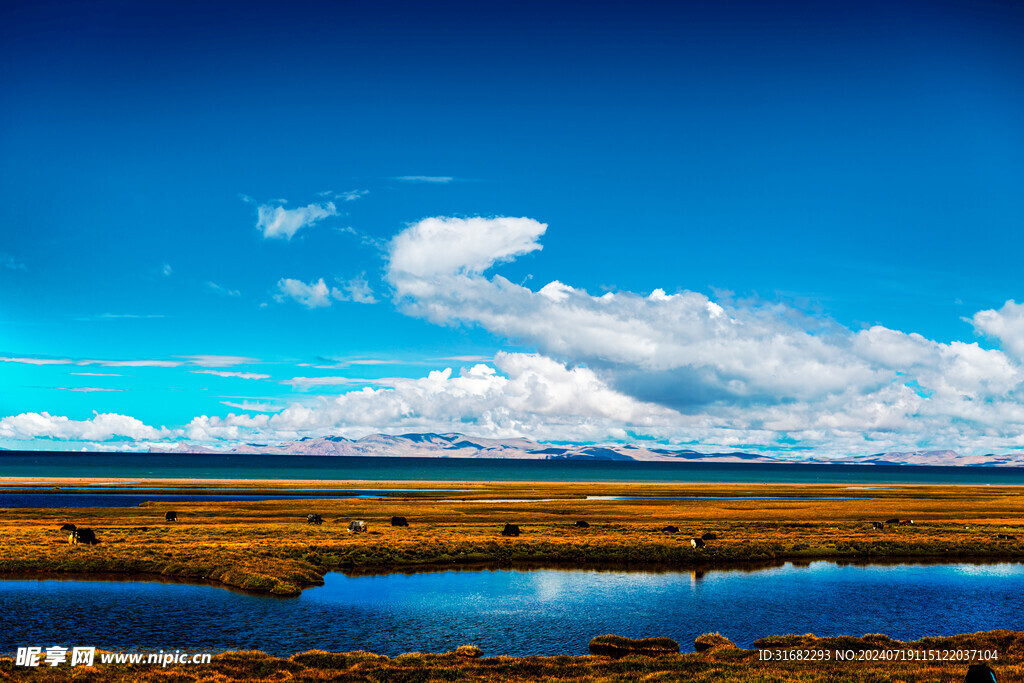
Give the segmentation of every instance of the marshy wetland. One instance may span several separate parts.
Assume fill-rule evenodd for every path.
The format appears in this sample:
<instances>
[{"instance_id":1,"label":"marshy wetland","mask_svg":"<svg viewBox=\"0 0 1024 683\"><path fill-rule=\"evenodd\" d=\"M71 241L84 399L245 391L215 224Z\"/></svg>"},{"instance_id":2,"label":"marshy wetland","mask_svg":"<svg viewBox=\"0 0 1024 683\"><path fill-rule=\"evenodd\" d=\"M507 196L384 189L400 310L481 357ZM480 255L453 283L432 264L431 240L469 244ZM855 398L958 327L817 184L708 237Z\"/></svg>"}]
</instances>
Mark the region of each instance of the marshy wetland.
<instances>
[{"instance_id":1,"label":"marshy wetland","mask_svg":"<svg viewBox=\"0 0 1024 683\"><path fill-rule=\"evenodd\" d=\"M312 637L281 643L271 617L251 626L252 638L240 638L229 649L264 649L280 656L306 649L371 649L389 656L419 650L443 652L477 639L485 658L469 660L454 655L402 655L388 659L369 655L298 655L276 660L272 655L220 654L212 665L222 680L316 680L316 675L354 680L500 680L522 675L566 680L633 680L641 673L671 680L826 680L831 666L756 661L757 640L783 632L860 635L872 630L907 639L1024 626L1015 622L1024 559L1024 498L1019 487L898 485L374 482L374 498L321 498L371 489L366 482L133 480L6 481L4 493L193 495L190 502L145 502L133 507L49 507L0 509L0 573L35 588L9 589L5 603L71 604L56 597L63 590L102 605L111 585L158 586L128 593L156 601L134 613L160 613L160 589L203 591L196 604L259 601L251 613L279 610L292 620L309 608L333 615L325 623L363 624L367 630L325 627L333 639ZM608 660L581 656L594 631L620 630L622 636L676 636L684 655ZM965 665L954 662L900 664L908 680L946 680ZM743 647L688 654L694 634L719 630ZM1020 666L1021 640L1017 633L971 637L1001 638L1000 663L1008 671ZM100 544L69 545L65 522L95 530ZM111 579L163 579L213 585L91 582L95 573ZM862 663L854 669L862 681L893 670L893 665ZM105 680L130 680L143 674L129 669L104 668ZM280 500L220 500L205 495L280 497ZM350 520L366 520L368 533L348 534ZM505 522L519 525L519 537L501 537ZM428 597L447 592L448 614ZM410 527L391 527L391 516L406 516ZM915 521L872 529L871 521ZM713 533L702 550L689 539ZM323 525L306 524L306 514L321 514ZM320 622L306 613L300 621L313 630ZM176 510L179 522L165 522L165 512ZM4 660L0 676L17 674ZM596 613L600 622L574 623ZM815 612L832 621L804 620Z\"/></svg>"}]
</instances>

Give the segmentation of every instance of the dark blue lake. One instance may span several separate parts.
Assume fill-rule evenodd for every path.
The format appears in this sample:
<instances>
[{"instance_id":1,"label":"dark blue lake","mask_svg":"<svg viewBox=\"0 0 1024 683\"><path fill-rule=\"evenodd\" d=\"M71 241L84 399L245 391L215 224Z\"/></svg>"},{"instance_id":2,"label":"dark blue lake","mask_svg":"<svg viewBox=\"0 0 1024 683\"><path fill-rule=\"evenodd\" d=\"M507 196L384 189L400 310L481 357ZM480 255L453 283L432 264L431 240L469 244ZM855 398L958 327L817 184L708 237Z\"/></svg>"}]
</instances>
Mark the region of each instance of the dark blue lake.
<instances>
[{"instance_id":1,"label":"dark blue lake","mask_svg":"<svg viewBox=\"0 0 1024 683\"><path fill-rule=\"evenodd\" d=\"M273 495L221 495L217 494L201 495L175 494L166 495L152 494L106 494L4 493L0 492L0 508L71 508L94 507L135 507L144 502L222 502L243 501L252 502L259 501L336 498L380 499L385 496L373 495L340 495L336 494L316 496Z\"/></svg>"},{"instance_id":2,"label":"dark blue lake","mask_svg":"<svg viewBox=\"0 0 1024 683\"><path fill-rule=\"evenodd\" d=\"M338 481L462 481L627 482L737 483L742 482L787 483L875 484L886 486L902 484L965 484L1024 485L1024 468L1000 467L953 467L670 462L522 460L509 459L417 458L187 454L126 454L11 451L0 453L0 477L109 478L280 479Z\"/></svg>"},{"instance_id":3,"label":"dark blue lake","mask_svg":"<svg viewBox=\"0 0 1024 683\"><path fill-rule=\"evenodd\" d=\"M584 654L592 636L611 633L632 637L667 636L676 639L687 652L698 634L718 631L745 647L761 636L776 634L858 635L881 632L902 640L996 629L1024 630L1024 565L1016 563L986 564L844 566L818 561L807 567L788 565L755 571L657 572L554 570L457 571L353 577L328 573L325 586L306 590L299 598L281 598L244 594L215 587L171 583L64 580L0 580L0 653L10 654L20 646L94 646L121 651L260 649L280 656L316 648L332 651L367 650L389 655L415 651L445 652L467 642L481 646L487 655Z\"/></svg>"}]
</instances>

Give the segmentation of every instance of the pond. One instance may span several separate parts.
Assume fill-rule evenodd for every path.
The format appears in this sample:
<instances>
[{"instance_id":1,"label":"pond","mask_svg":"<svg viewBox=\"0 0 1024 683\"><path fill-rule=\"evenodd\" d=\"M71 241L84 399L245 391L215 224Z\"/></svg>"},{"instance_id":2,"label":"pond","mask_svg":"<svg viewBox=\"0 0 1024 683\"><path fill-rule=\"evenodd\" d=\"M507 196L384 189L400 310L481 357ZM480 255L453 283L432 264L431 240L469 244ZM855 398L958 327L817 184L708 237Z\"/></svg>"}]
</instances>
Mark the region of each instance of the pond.
<instances>
[{"instance_id":1,"label":"pond","mask_svg":"<svg viewBox=\"0 0 1024 683\"><path fill-rule=\"evenodd\" d=\"M844 565L816 561L808 566L785 565L752 571L716 570L704 573L579 570L529 570L456 571L368 576L327 575L325 586L309 589L297 598L279 598L235 592L211 586L174 583L12 579L0 581L0 653L11 654L20 646L93 646L120 651L260 649L280 656L316 648L332 651L367 650L391 656L412 651L444 652L469 642L481 646L486 655L585 654L590 638L607 632L631 637L666 636L678 640L684 651L691 651L696 635L717 631L745 647L764 635L813 632L818 635L856 635L884 633L901 640L995 629L1024 630L1020 598L1024 593L1024 567L1021 563L917 565Z\"/></svg>"}]
</instances>

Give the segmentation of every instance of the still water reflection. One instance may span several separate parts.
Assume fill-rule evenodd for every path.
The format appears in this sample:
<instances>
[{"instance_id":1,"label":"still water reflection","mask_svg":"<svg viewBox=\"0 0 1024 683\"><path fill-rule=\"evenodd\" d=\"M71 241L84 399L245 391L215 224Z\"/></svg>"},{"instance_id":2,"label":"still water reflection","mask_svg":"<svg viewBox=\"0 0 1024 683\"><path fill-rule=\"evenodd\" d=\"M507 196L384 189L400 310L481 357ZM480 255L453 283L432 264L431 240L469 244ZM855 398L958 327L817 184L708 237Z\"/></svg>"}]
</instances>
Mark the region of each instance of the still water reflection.
<instances>
[{"instance_id":1,"label":"still water reflection","mask_svg":"<svg viewBox=\"0 0 1024 683\"><path fill-rule=\"evenodd\" d=\"M480 645L487 655L584 654L591 637L609 632L632 637L669 636L689 651L697 634L718 631L745 647L765 635L812 632L821 635L858 635L881 631L900 640L1003 628L1024 631L1024 565L1017 563L985 564L839 566L826 561L802 567L787 565L754 571L660 572L565 570L452 571L349 577L339 573L327 574L325 586L306 590L300 597L285 599L234 592L211 586L148 582L110 582L91 580L0 580L0 653L10 653L22 645L93 645L112 650L170 650L213 651L257 648L280 656L311 649L340 651L363 649L390 655L414 651L447 651L467 642Z\"/></svg>"}]
</instances>

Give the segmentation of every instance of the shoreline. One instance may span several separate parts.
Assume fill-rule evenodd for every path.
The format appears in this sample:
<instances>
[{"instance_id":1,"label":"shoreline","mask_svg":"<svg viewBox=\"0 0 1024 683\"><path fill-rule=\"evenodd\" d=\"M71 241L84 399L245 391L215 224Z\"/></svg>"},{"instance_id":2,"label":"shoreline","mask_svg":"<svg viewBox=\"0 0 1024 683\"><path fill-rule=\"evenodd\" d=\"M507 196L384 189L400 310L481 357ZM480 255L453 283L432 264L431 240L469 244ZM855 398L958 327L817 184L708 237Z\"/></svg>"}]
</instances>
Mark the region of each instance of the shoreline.
<instances>
[{"instance_id":1,"label":"shoreline","mask_svg":"<svg viewBox=\"0 0 1024 683\"><path fill-rule=\"evenodd\" d=\"M658 654L649 653L615 657L605 655L489 656L468 644L444 653L415 652L391 657L363 651L335 652L312 650L280 658L257 651L226 651L213 655L209 664L162 667L124 664L106 664L89 668L89 680L103 683L165 681L169 675L182 682L207 680L238 681L319 681L324 680L369 681L393 680L438 681L460 680L484 683L513 680L551 680L600 683L627 680L685 680L705 682L741 683L752 679L809 682L844 680L909 680L932 683L962 680L970 663L986 662L995 670L999 681L1019 680L1024 672L1024 632L1001 630L899 641L882 634L855 636L774 635L757 639L751 648L741 648L715 633L699 636L708 647L698 652ZM67 668L41 667L31 672L34 681L67 681ZM19 671L11 657L0 657L0 677L17 675Z\"/></svg>"}]
</instances>

